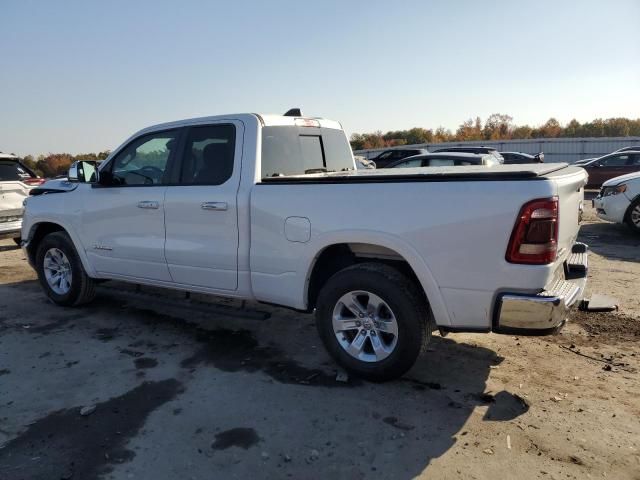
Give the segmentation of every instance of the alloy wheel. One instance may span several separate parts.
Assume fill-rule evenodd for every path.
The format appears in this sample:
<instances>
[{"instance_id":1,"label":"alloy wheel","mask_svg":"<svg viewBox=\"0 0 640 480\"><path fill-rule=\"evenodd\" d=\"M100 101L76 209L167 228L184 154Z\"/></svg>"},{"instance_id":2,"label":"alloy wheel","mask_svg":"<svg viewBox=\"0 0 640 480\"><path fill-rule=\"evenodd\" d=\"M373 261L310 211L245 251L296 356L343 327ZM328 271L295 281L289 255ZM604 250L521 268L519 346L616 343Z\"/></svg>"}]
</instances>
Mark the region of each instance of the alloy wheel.
<instances>
[{"instance_id":1,"label":"alloy wheel","mask_svg":"<svg viewBox=\"0 0 640 480\"><path fill-rule=\"evenodd\" d=\"M333 310L332 320L334 333L341 347L354 358L366 362L378 362L388 357L395 349L398 339L398 325L395 315L389 306L382 298L368 291L350 291L339 298Z\"/></svg>"}]
</instances>

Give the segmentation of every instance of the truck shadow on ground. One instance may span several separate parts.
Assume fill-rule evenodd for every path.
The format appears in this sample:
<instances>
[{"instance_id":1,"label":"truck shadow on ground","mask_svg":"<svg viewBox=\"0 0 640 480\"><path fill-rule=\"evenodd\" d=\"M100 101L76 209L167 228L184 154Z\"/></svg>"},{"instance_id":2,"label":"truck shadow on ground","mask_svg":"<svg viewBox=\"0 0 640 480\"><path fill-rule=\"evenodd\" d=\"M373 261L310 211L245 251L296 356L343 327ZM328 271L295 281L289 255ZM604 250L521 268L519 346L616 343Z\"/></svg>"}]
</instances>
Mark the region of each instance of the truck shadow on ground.
<instances>
[{"instance_id":1,"label":"truck shadow on ground","mask_svg":"<svg viewBox=\"0 0 640 480\"><path fill-rule=\"evenodd\" d=\"M609 259L640 262L640 236L625 225L609 223L586 223L581 225L578 240L589 245L590 250Z\"/></svg>"},{"instance_id":2,"label":"truck shadow on ground","mask_svg":"<svg viewBox=\"0 0 640 480\"><path fill-rule=\"evenodd\" d=\"M126 466L142 471L173 472L179 464L222 478L251 475L262 478L411 478L421 473L431 462L453 448L482 449L466 436L464 425L474 413L487 421L509 421L525 413L529 407L523 399L506 391L486 392L486 381L492 368L504 360L490 349L435 336L427 352L404 378L381 385L351 379L346 383L336 381L335 368L322 349L307 349L309 335L316 335L309 316L268 307L272 317L259 322L225 318L218 314L194 314L177 304L178 314L102 291L93 305L79 309L60 309L40 297L34 281L0 286L0 296L8 298L28 297L18 311L9 303L0 322L0 341L4 345L19 344L23 354L15 361L34 366L28 374L48 376L47 385L65 385L65 400L82 395L99 397L96 412L86 417L79 416L80 405L71 403L56 411L30 411L31 424L10 426L15 435L0 450L0 469L8 478L62 478L72 472L75 478L91 479ZM8 361L4 378L7 418L34 405L34 393L10 386L20 383L19 366ZM91 361L89 368L84 358L40 356L37 352L63 350L70 342L82 344ZM151 446L152 456L130 447L130 442ZM59 395L59 391L40 391L37 396ZM153 411L153 426L143 424ZM196 473L184 470L182 477Z\"/></svg>"},{"instance_id":3,"label":"truck shadow on ground","mask_svg":"<svg viewBox=\"0 0 640 480\"><path fill-rule=\"evenodd\" d=\"M11 251L20 249L19 245L11 244L9 245L0 245L0 252Z\"/></svg>"}]
</instances>

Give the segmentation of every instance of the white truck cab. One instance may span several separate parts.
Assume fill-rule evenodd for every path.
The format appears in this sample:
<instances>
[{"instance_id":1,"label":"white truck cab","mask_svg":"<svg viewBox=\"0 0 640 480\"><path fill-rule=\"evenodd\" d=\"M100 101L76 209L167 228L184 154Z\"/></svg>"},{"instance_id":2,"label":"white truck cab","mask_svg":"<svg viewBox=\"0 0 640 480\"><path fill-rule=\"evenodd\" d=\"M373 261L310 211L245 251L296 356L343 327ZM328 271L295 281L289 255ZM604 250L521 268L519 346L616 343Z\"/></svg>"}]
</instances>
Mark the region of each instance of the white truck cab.
<instances>
[{"instance_id":1,"label":"white truck cab","mask_svg":"<svg viewBox=\"0 0 640 480\"><path fill-rule=\"evenodd\" d=\"M584 170L562 164L437 167L357 171L347 138L338 121L303 116L294 110L287 115L235 114L171 122L143 129L128 139L97 168L93 162L79 162L70 169L68 180L51 181L36 190L27 202L22 233L24 247L47 295L60 305L78 305L93 299L95 280L115 280L266 302L316 314L319 333L328 351L341 365L357 375L377 381L399 377L411 367L434 330L537 334L551 333L564 325L570 307L580 300L586 279L587 261L586 245L575 244L586 176Z\"/></svg>"}]
</instances>

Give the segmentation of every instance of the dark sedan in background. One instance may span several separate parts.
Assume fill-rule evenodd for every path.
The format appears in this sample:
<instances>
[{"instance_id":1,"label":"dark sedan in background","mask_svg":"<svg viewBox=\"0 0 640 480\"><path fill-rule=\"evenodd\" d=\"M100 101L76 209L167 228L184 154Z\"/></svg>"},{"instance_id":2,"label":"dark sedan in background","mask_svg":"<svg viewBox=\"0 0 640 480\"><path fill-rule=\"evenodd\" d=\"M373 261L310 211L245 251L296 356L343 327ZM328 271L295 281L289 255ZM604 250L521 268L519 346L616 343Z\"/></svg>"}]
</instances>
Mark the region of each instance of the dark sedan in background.
<instances>
[{"instance_id":1,"label":"dark sedan in background","mask_svg":"<svg viewBox=\"0 0 640 480\"><path fill-rule=\"evenodd\" d=\"M375 157L368 159L374 162L377 168L385 168L391 164L408 157L428 153L429 150L417 148L398 148L394 149L385 150Z\"/></svg>"},{"instance_id":2,"label":"dark sedan in background","mask_svg":"<svg viewBox=\"0 0 640 480\"><path fill-rule=\"evenodd\" d=\"M593 160L585 164L579 165L586 170L589 176L587 188L598 188L606 181L612 178L635 172L640 171L640 151L625 151L623 152L615 152Z\"/></svg>"},{"instance_id":3,"label":"dark sedan in background","mask_svg":"<svg viewBox=\"0 0 640 480\"><path fill-rule=\"evenodd\" d=\"M541 152L535 155L531 155L526 153L518 152L500 152L500 153L504 159L504 164L519 164L540 163L544 163L544 153Z\"/></svg>"}]
</instances>

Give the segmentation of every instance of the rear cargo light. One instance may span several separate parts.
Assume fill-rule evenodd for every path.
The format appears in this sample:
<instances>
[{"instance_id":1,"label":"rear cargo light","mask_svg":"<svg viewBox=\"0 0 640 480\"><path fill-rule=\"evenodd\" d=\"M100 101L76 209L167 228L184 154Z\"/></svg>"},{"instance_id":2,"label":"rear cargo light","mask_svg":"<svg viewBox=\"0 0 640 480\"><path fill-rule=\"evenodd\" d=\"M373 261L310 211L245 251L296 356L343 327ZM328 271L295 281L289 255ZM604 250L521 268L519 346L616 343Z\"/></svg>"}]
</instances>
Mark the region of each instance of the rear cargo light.
<instances>
[{"instance_id":1,"label":"rear cargo light","mask_svg":"<svg viewBox=\"0 0 640 480\"><path fill-rule=\"evenodd\" d=\"M540 265L551 263L555 260L557 255L558 221L558 197L542 199L536 199L525 204L521 209L511 236L506 255L506 260L511 263Z\"/></svg>"},{"instance_id":2,"label":"rear cargo light","mask_svg":"<svg viewBox=\"0 0 640 480\"><path fill-rule=\"evenodd\" d=\"M38 186L43 184L46 180L42 178L30 178L23 180L23 183L30 186Z\"/></svg>"},{"instance_id":3,"label":"rear cargo light","mask_svg":"<svg viewBox=\"0 0 640 480\"><path fill-rule=\"evenodd\" d=\"M320 123L318 120L306 118L295 118L294 122L297 126L306 127L320 127Z\"/></svg>"}]
</instances>

